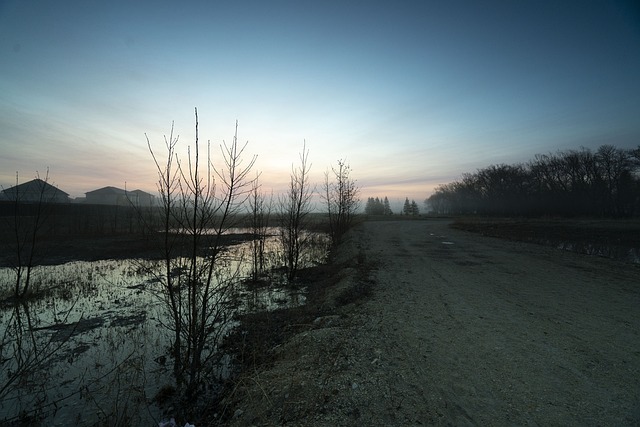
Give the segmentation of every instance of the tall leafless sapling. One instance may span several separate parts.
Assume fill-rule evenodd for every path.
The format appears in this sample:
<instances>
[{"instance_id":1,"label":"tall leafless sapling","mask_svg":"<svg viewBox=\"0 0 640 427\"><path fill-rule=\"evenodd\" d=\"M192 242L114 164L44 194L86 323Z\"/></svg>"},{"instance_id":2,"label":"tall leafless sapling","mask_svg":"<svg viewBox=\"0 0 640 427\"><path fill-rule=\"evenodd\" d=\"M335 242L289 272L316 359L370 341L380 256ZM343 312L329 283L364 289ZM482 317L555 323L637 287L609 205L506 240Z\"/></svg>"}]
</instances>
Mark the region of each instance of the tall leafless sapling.
<instances>
[{"instance_id":1,"label":"tall leafless sapling","mask_svg":"<svg viewBox=\"0 0 640 427\"><path fill-rule=\"evenodd\" d=\"M359 190L355 181L350 177L351 167L343 160L338 160L337 166L331 166L331 172L325 171L324 192L323 197L326 204L329 218L330 234L333 244L336 245L352 224L359 205Z\"/></svg>"},{"instance_id":2,"label":"tall leafless sapling","mask_svg":"<svg viewBox=\"0 0 640 427\"><path fill-rule=\"evenodd\" d=\"M305 141L300 157L300 163L298 167L292 166L289 187L286 193L279 197L280 240L282 245L285 265L287 273L287 280L292 281L295 277L299 267L301 256L307 245L309 233L305 230L311 208L313 190L309 181L309 174L311 165L308 161L308 151Z\"/></svg>"},{"instance_id":3,"label":"tall leafless sapling","mask_svg":"<svg viewBox=\"0 0 640 427\"><path fill-rule=\"evenodd\" d=\"M9 241L9 251L12 256L12 263L11 267L14 272L15 278L12 295L16 298L24 298L31 289L33 268L39 251L39 245L44 237L46 221L50 213L53 200L55 194L48 191L49 173L48 167L45 178L41 179L37 172L36 179L27 184L28 188L19 185L18 173L16 176L16 186L4 192L12 202L13 213L7 228L12 235Z\"/></svg>"},{"instance_id":4,"label":"tall leafless sapling","mask_svg":"<svg viewBox=\"0 0 640 427\"><path fill-rule=\"evenodd\" d=\"M268 232L270 218L272 207L272 197L268 200L263 192L261 192L261 187L259 183L259 176L255 176L249 198L249 214L250 228L253 235L253 240L251 241L252 263L251 277L254 282L258 281L265 268L265 248Z\"/></svg>"},{"instance_id":5,"label":"tall leafless sapling","mask_svg":"<svg viewBox=\"0 0 640 427\"><path fill-rule=\"evenodd\" d=\"M163 261L163 271L159 278L164 288L163 295L170 312L167 326L173 333L172 353L177 386L192 397L206 375L210 373L218 354L216 347L230 321L232 316L226 303L238 280L237 275L225 253L223 238L225 231L235 225L241 205L246 201L251 187L251 181L248 175L255 162L255 157L250 157L248 162L243 162L243 155L247 144L239 145L237 138L237 121L232 144L222 143L219 166L215 166L208 143L205 151L200 148L198 132L198 117L196 108L195 113L195 140L193 149L189 148L185 165L177 153L178 137L173 137L173 124L169 138L165 137L166 155L164 161L156 155L147 136L148 146L158 172L158 186L162 211Z\"/></svg>"}]
</instances>

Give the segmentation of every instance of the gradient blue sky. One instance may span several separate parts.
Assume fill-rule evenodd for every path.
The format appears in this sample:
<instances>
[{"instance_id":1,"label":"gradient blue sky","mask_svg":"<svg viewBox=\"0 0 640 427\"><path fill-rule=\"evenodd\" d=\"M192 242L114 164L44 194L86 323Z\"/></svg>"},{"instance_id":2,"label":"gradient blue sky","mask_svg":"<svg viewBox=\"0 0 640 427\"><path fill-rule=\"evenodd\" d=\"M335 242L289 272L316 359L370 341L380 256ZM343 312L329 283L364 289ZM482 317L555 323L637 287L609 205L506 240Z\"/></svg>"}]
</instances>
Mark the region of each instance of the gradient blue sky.
<instances>
[{"instance_id":1,"label":"gradient blue sky","mask_svg":"<svg viewBox=\"0 0 640 427\"><path fill-rule=\"evenodd\" d=\"M348 160L364 196L387 196L394 201L410 197L422 202L437 185L491 164L524 162L538 153L608 144L629 149L640 145L640 14L633 2L611 1L166 1L66 1L0 0L0 185L13 186L17 170L23 183L49 168L52 182L74 197L106 185L155 191L155 170L146 146L145 132L160 152L172 121L184 145L193 143L194 106L199 109L201 138L216 144L232 139L236 118L239 122L239 140L249 142L248 152L258 154L256 169L262 171L264 188L278 191L287 183L292 163L296 162L304 140L309 148L313 179L320 184L325 169L340 159Z\"/></svg>"}]
</instances>

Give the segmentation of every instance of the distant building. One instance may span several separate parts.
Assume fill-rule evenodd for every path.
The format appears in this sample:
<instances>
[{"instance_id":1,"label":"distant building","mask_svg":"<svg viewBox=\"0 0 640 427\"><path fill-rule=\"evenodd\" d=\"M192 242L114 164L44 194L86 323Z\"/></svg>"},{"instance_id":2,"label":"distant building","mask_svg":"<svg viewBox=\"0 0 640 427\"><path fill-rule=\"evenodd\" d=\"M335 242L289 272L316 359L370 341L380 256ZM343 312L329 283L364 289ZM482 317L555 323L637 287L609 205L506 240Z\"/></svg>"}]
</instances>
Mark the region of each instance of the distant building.
<instances>
[{"instance_id":1,"label":"distant building","mask_svg":"<svg viewBox=\"0 0 640 427\"><path fill-rule=\"evenodd\" d=\"M90 204L115 205L124 205L129 204L127 200L125 191L121 189L114 187L109 186L98 189L91 191L85 193L85 203Z\"/></svg>"},{"instance_id":2,"label":"distant building","mask_svg":"<svg viewBox=\"0 0 640 427\"><path fill-rule=\"evenodd\" d=\"M70 203L69 194L39 178L4 190L0 194L0 200L16 201L31 203Z\"/></svg>"},{"instance_id":3,"label":"distant building","mask_svg":"<svg viewBox=\"0 0 640 427\"><path fill-rule=\"evenodd\" d=\"M86 196L85 203L90 204L111 205L128 206L132 205L137 206L150 206L154 205L155 196L140 190L128 191L119 188L108 186L85 193Z\"/></svg>"},{"instance_id":4,"label":"distant building","mask_svg":"<svg viewBox=\"0 0 640 427\"><path fill-rule=\"evenodd\" d=\"M145 192L141 190L135 190L129 193L129 197L134 206L155 206L155 196L149 193Z\"/></svg>"}]
</instances>

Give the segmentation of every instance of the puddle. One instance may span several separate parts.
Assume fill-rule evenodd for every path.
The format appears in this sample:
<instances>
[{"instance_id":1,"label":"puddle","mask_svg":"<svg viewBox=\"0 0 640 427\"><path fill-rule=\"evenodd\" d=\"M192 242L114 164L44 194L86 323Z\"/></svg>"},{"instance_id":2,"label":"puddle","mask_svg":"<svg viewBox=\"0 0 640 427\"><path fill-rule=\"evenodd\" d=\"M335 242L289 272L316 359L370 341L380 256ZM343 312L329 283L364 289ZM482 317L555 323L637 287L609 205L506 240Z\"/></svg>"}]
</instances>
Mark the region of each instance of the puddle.
<instances>
[{"instance_id":1,"label":"puddle","mask_svg":"<svg viewBox=\"0 0 640 427\"><path fill-rule=\"evenodd\" d=\"M0 331L4 331L0 349L0 418L10 423L37 424L36 419L43 419L42 425L94 425L113 421L112 414L116 414L130 425L155 425L163 418L162 409L150 402L161 388L172 383L172 366L167 353L173 337L166 324L166 307L161 298L163 288L155 273L163 267L159 262L127 259L90 262L80 261L59 265L35 267L31 278L40 297L29 301L28 305L5 303L0 306ZM288 287L277 285L277 276L273 276L267 286L239 285L224 303L230 314L240 311L260 311L305 304L304 288L293 291ZM248 253L249 241L230 248L230 263L234 263L242 277L248 277L251 269ZM328 242L303 260L303 266L324 262L328 246ZM278 258L278 246L273 237L268 244L267 266L271 269ZM12 283L13 271L3 268L0 272L0 284ZM230 320L228 328L236 325Z\"/></svg>"}]
</instances>

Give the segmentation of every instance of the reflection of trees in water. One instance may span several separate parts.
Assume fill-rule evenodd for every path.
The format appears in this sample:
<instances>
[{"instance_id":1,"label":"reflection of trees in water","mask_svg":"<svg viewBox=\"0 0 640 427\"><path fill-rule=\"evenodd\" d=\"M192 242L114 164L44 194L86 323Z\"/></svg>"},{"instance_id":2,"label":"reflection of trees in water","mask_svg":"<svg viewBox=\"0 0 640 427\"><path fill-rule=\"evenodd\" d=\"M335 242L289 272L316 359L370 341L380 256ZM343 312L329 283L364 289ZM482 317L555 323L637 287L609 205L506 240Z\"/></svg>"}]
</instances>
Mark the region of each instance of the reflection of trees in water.
<instances>
[{"instance_id":1,"label":"reflection of trees in water","mask_svg":"<svg viewBox=\"0 0 640 427\"><path fill-rule=\"evenodd\" d=\"M0 419L10 423L17 422L30 425L41 420L47 420L65 424L82 420L88 423L121 421L142 421L139 415L149 411L140 411L148 406L144 388L146 381L145 367L147 350L146 331L140 328L131 329L104 327L105 321L103 317L80 318L77 322L71 320L75 307L75 301L49 323L34 313L38 308L37 300L19 300L4 306L0 318L5 329L0 344ZM73 407L74 411L60 410L66 406Z\"/></svg>"},{"instance_id":2,"label":"reflection of trees in water","mask_svg":"<svg viewBox=\"0 0 640 427\"><path fill-rule=\"evenodd\" d=\"M25 413L46 415L55 412L55 422L78 413L80 406L90 408L95 419L106 419L107 413L120 414L126 409L131 417L135 416L131 402L140 400L140 388L145 387L145 393L152 396L171 379L171 358L167 349L171 340L171 331L160 323L162 307L156 299L161 286L147 270L161 268L160 261L145 261L143 267L138 259L88 262L73 262L61 265L36 267L34 287L38 292L20 301L9 299L0 310L0 330L2 341L2 363L0 375L0 385L12 400L0 403L0 419L16 416L23 409ZM285 278L286 272L280 269L282 258L277 229L270 227L265 245L266 274L258 287L245 286L233 287L240 292L231 299L229 293L222 302L224 306L243 311L268 310L304 303L303 287L289 287ZM241 254L251 251L251 241L229 247L224 252L231 273L240 272L242 279L250 276L251 261ZM317 242L303 258L301 265L305 267L318 264L324 260L329 242L327 235L311 233L310 240ZM125 409L118 397L138 392ZM14 358L22 362L23 370L15 368L13 349L22 352ZM8 269L0 269L0 283L5 274L12 274ZM187 270L178 269L173 272L177 276L188 274ZM16 378L8 378L8 372L17 372ZM140 413L149 413L144 402ZM17 384L23 388L13 390L11 384ZM30 385L38 380L39 390ZM22 394L20 403L13 397ZM221 334L229 330L221 328Z\"/></svg>"},{"instance_id":3,"label":"reflection of trees in water","mask_svg":"<svg viewBox=\"0 0 640 427\"><path fill-rule=\"evenodd\" d=\"M48 398L47 391L51 373L47 368L52 359L65 346L65 340L57 340L53 334L47 338L32 315L27 301L16 301L2 314L9 316L0 346L0 353L2 368L0 375L0 401L2 405L3 412L10 408L21 408L22 416L36 417L41 415Z\"/></svg>"},{"instance_id":4,"label":"reflection of trees in water","mask_svg":"<svg viewBox=\"0 0 640 427\"><path fill-rule=\"evenodd\" d=\"M149 412L156 414L160 408L148 404L163 386L171 383L171 357L167 350L171 341L171 331L160 323L162 307L154 296L162 288L146 270L161 268L159 261L148 261L145 268L133 260L74 262L61 265L36 267L35 293L30 298L6 303L0 310L0 330L2 341L0 384L3 393L0 405L0 418L14 419L23 411L25 415L43 417L56 423L82 417L89 423L125 416L131 420L145 416L142 422L131 425L149 424ZM269 228L266 243L266 275L258 287L240 286L236 305L226 297L224 306L243 311L258 311L298 305L304 302L304 287L291 288L285 278L286 272L281 269L282 255L277 229ZM242 277L250 276L251 262L241 253L251 251L251 241L224 250L231 272L239 271ZM302 258L302 267L316 265L324 260L329 242L326 234L311 233L309 240L316 242ZM188 274L187 270L174 270L176 276ZM11 274L7 268L0 271L0 283L4 273ZM215 381L217 373L206 381ZM16 373L15 378L10 378L7 373ZM14 360L13 350L20 351ZM221 328L220 333L226 333L229 329ZM17 368L17 361L21 362L22 369Z\"/></svg>"}]
</instances>

